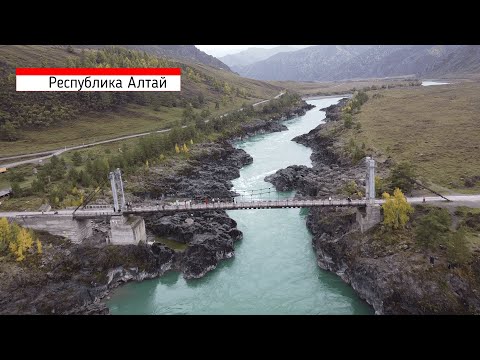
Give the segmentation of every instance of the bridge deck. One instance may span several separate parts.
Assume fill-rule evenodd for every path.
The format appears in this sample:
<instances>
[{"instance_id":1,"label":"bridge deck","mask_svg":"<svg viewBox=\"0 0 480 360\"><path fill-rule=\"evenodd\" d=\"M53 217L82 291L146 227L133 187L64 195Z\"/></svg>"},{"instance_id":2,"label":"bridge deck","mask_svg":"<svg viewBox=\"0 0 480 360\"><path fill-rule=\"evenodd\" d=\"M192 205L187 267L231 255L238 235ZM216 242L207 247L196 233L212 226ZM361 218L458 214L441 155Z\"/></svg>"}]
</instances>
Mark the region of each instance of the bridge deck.
<instances>
[{"instance_id":1,"label":"bridge deck","mask_svg":"<svg viewBox=\"0 0 480 360\"><path fill-rule=\"evenodd\" d=\"M87 209L79 210L73 215L73 210L67 209L42 213L38 211L0 212L0 217L6 217L8 218L37 216L52 217L72 217L86 219L91 219L104 217L119 216L123 214L137 214L158 212L171 213L190 211L200 211L221 209L226 210L259 209L292 208L326 207L345 206L359 207L367 206L366 199L349 201L345 199L327 200L316 199L306 200L299 200L289 199L287 200L267 200L240 202L234 203L220 202L222 203L196 204L186 205L183 202L178 205L152 206L135 206L128 210L121 213L114 213L111 207L91 205ZM479 207L480 201L480 195L454 195L448 197L450 201L456 202L468 206ZM438 202L446 202L446 200L438 196L425 197L427 203ZM407 199L408 202L414 204L423 202L424 197L412 197ZM383 204L384 200L377 199L373 202L377 205Z\"/></svg>"},{"instance_id":2,"label":"bridge deck","mask_svg":"<svg viewBox=\"0 0 480 360\"><path fill-rule=\"evenodd\" d=\"M236 202L237 203L227 202L222 202L194 204L184 204L165 206L164 208L161 206L150 206L134 207L130 210L125 212L134 213L164 211L171 211L176 212L180 211L201 210L201 211L218 209L229 210L254 209L277 208L297 208L308 207L331 206L365 206L367 202L366 200L354 200L350 201L344 200L334 200L330 201L326 200L260 200L258 201Z\"/></svg>"},{"instance_id":3,"label":"bridge deck","mask_svg":"<svg viewBox=\"0 0 480 360\"><path fill-rule=\"evenodd\" d=\"M259 201L237 202L236 203L228 202L223 202L192 204L179 203L179 205L171 205L139 206L123 211L123 214L138 214L158 212L172 213L190 211L225 210L237 210L260 209L291 208L327 207L344 206L366 206L368 200L331 200L333 201L325 200L261 200ZM114 214L112 210L108 211L98 211L94 213L91 210L87 212L79 211L75 212L75 217L86 217L109 216Z\"/></svg>"}]
</instances>

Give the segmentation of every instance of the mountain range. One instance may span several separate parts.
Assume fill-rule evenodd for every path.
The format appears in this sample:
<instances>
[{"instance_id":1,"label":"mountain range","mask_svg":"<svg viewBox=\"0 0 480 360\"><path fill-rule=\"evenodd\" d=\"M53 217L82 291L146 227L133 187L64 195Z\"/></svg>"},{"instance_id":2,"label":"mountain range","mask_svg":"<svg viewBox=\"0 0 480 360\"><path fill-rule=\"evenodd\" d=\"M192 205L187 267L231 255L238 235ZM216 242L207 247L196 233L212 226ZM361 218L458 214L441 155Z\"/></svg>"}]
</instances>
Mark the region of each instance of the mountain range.
<instances>
[{"instance_id":1,"label":"mountain range","mask_svg":"<svg viewBox=\"0 0 480 360\"><path fill-rule=\"evenodd\" d=\"M437 77L455 74L472 74L480 71L480 46L470 45L318 45L294 51L281 52L262 60L245 65L232 66L233 70L242 76L262 80L324 81L343 80L365 78L376 78L411 75L423 77L433 76Z\"/></svg>"},{"instance_id":2,"label":"mountain range","mask_svg":"<svg viewBox=\"0 0 480 360\"><path fill-rule=\"evenodd\" d=\"M251 64L268 58L276 54L283 52L289 52L294 51L299 49L292 46L285 45L281 45L273 48L260 48L252 47L235 54L230 54L219 58L222 62L228 65L233 71L237 71L242 67Z\"/></svg>"}]
</instances>

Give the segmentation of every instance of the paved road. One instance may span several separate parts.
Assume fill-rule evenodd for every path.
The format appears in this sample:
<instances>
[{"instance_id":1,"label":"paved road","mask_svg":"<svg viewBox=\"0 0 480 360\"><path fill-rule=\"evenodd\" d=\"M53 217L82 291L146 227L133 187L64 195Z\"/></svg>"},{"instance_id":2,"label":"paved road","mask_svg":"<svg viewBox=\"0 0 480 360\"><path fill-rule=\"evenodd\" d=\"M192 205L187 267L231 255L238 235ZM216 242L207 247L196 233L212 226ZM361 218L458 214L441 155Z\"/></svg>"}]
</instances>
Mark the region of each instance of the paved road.
<instances>
[{"instance_id":1,"label":"paved road","mask_svg":"<svg viewBox=\"0 0 480 360\"><path fill-rule=\"evenodd\" d=\"M68 147L65 147L61 149L13 156L6 157L0 158L0 161L25 158L26 157L39 156L32 159L22 160L10 163L0 164L0 167L13 168L24 164L33 163L37 163L41 160L47 159L53 156L57 156L65 152L75 150L82 149L98 145L145 136L152 134L158 133L162 133L167 132L171 130L170 128L166 129L155 131L123 136L115 138L91 143ZM263 103L270 101L272 99L267 99L253 104L253 106L257 106ZM281 92L273 98L276 99L283 95L286 92ZM221 118L222 117L228 114L222 114ZM187 126L182 126L183 129Z\"/></svg>"},{"instance_id":2,"label":"paved road","mask_svg":"<svg viewBox=\"0 0 480 360\"><path fill-rule=\"evenodd\" d=\"M344 199L333 199L331 204L326 200L292 200L288 200L288 206L285 200L280 201L278 206L274 206L277 201L272 201L270 204L266 201L242 202L236 204L228 203L219 203L215 204L210 203L208 207L203 204L187 206L181 203L177 206L175 205L167 206L165 210L170 211L207 210L220 208L231 209L254 208L264 208L266 207L279 208L287 206L301 207L322 206L347 206L364 205L366 200L353 200L351 204ZM457 195L448 197L452 202L452 204L459 203L469 205L476 205L480 204L480 195ZM113 209L109 208L96 208L77 211L77 215L88 217L101 216L110 216L114 214ZM26 211L22 212L0 212L0 217L11 217L34 216L42 215L42 212L36 211ZM56 215L53 211L43 213L43 215L51 215L67 217L72 217L73 209L67 210L58 210ZM160 211L160 208L155 206L134 207L132 212L145 212ZM437 196L425 197L426 203L438 202L442 202L446 203L446 200ZM406 200L413 204L423 203L423 197L411 197ZM385 201L377 199L374 203L381 204Z\"/></svg>"}]
</instances>

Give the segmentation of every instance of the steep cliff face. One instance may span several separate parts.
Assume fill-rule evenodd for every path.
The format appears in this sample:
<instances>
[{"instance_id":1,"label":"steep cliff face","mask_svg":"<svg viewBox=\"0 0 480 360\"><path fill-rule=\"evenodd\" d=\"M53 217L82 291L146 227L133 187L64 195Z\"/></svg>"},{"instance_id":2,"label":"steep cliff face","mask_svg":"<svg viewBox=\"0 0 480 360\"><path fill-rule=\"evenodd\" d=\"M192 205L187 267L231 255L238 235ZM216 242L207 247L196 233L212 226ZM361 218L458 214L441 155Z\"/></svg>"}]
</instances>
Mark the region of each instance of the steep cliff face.
<instances>
[{"instance_id":1,"label":"steep cliff face","mask_svg":"<svg viewBox=\"0 0 480 360\"><path fill-rule=\"evenodd\" d=\"M314 236L312 241L317 257L317 263L323 269L337 273L345 282L349 283L359 295L374 307L376 314L480 314L480 256L475 254L471 263L456 267L448 267L445 251L425 252L416 246L411 232L407 229L403 236L392 240L390 235L379 226L363 234L358 231L353 210L337 209L338 210L312 209L308 217L307 226ZM434 265L430 261L430 256L434 257Z\"/></svg>"},{"instance_id":2,"label":"steep cliff face","mask_svg":"<svg viewBox=\"0 0 480 360\"><path fill-rule=\"evenodd\" d=\"M144 246L113 246L102 243L81 245L76 245L65 239L45 233L41 233L40 238L43 244L43 255L28 259L21 263L4 259L0 260L0 314L108 314L108 308L100 302L101 298L107 295L109 290L129 280L140 280L159 276L172 267L175 253L162 245L156 245L151 248Z\"/></svg>"}]
</instances>

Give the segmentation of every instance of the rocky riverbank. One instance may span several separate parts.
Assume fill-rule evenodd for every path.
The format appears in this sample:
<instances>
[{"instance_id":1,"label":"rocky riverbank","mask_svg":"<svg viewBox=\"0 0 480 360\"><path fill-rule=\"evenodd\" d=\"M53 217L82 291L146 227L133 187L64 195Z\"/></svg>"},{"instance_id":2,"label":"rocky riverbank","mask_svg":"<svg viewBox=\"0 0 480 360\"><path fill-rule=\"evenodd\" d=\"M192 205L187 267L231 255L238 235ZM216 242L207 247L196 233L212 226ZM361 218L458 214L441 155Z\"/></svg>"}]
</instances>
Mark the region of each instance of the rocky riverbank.
<instances>
[{"instance_id":1,"label":"rocky riverbank","mask_svg":"<svg viewBox=\"0 0 480 360\"><path fill-rule=\"evenodd\" d=\"M0 314L108 314L109 310L101 300L108 297L111 290L126 282L155 278L170 270L180 271L186 279L200 278L216 267L219 261L234 256L234 242L242 239L242 233L236 227L236 223L223 210L191 213L186 212L169 215L156 214L145 218L147 231L151 240L159 237L185 245L183 250L174 250L158 242L150 246L144 245L114 246L104 244L109 229L106 223L95 224L93 236L80 245L76 245L65 239L45 233L39 235L44 246L44 253L21 263L0 258ZM239 176L239 169L252 162L252 158L242 150L236 149L230 141L198 144L191 149L188 159L165 161L163 165L150 169L149 174L140 176L136 179L138 191L128 196L129 200L156 203L172 198L181 199L230 199L233 194L231 181ZM301 104L285 111L269 120L257 120L244 125L241 130L242 137L269 132L287 130L281 121L304 113L312 106L302 102Z\"/></svg>"},{"instance_id":2,"label":"rocky riverbank","mask_svg":"<svg viewBox=\"0 0 480 360\"><path fill-rule=\"evenodd\" d=\"M30 256L20 263L3 259L0 263L0 314L108 314L108 308L99 299L108 295L108 291L131 279L140 280L159 276L172 267L175 252L159 244L155 244L151 248L145 245L105 246L104 240L100 243L92 241L84 245L76 245L63 238L42 232L38 234L43 246L43 254Z\"/></svg>"},{"instance_id":3,"label":"rocky riverbank","mask_svg":"<svg viewBox=\"0 0 480 360\"><path fill-rule=\"evenodd\" d=\"M356 210L343 208L332 209L322 208L312 208L307 218L307 226L313 235L312 242L319 267L336 273L373 307L377 314L480 314L480 253L474 250L470 262L455 267L448 261L445 248L433 251L426 251L415 244L413 227L418 218L426 211L418 206L406 230L394 238L379 225L362 234L356 221ZM341 137L333 129L340 118L342 101L337 105L333 105L325 109L327 114L326 123L319 126L307 134L292 139L313 149L312 157L313 167L293 166L278 171L264 179L274 184L278 190L298 190L297 196L346 197L345 186L353 179L358 187L363 188L365 170L362 160L356 166L342 151L343 145ZM389 164L387 159L377 165L382 172ZM429 260L434 257L434 264Z\"/></svg>"},{"instance_id":4,"label":"rocky riverbank","mask_svg":"<svg viewBox=\"0 0 480 360\"><path fill-rule=\"evenodd\" d=\"M334 272L353 287L356 292L372 306L377 314L480 314L480 253L474 252L470 262L456 266L451 266L444 248L437 251L425 251L417 246L414 240L414 233L411 226L394 238L379 226L363 234L358 231L358 226L355 221L356 215L353 209L338 209L334 210L320 209L313 209L307 219L307 226L313 235L312 243L315 250L318 265L323 269ZM415 222L424 212L417 206L412 221ZM433 264L429 261L430 255L435 259Z\"/></svg>"},{"instance_id":5,"label":"rocky riverbank","mask_svg":"<svg viewBox=\"0 0 480 360\"><path fill-rule=\"evenodd\" d=\"M280 169L275 173L266 177L265 180L271 183L280 191L286 191L297 190L297 197L324 197L335 196L342 193L347 184L353 180L359 188L363 187L365 179L365 171L363 163L354 165L348 157L343 155L340 145L336 141L328 132L329 124L339 119L340 109L348 99L342 99L337 105L333 105L325 108L327 118L325 124L321 124L306 134L298 136L291 140L311 148L313 152L311 156L313 167L293 165L284 169Z\"/></svg>"}]
</instances>

